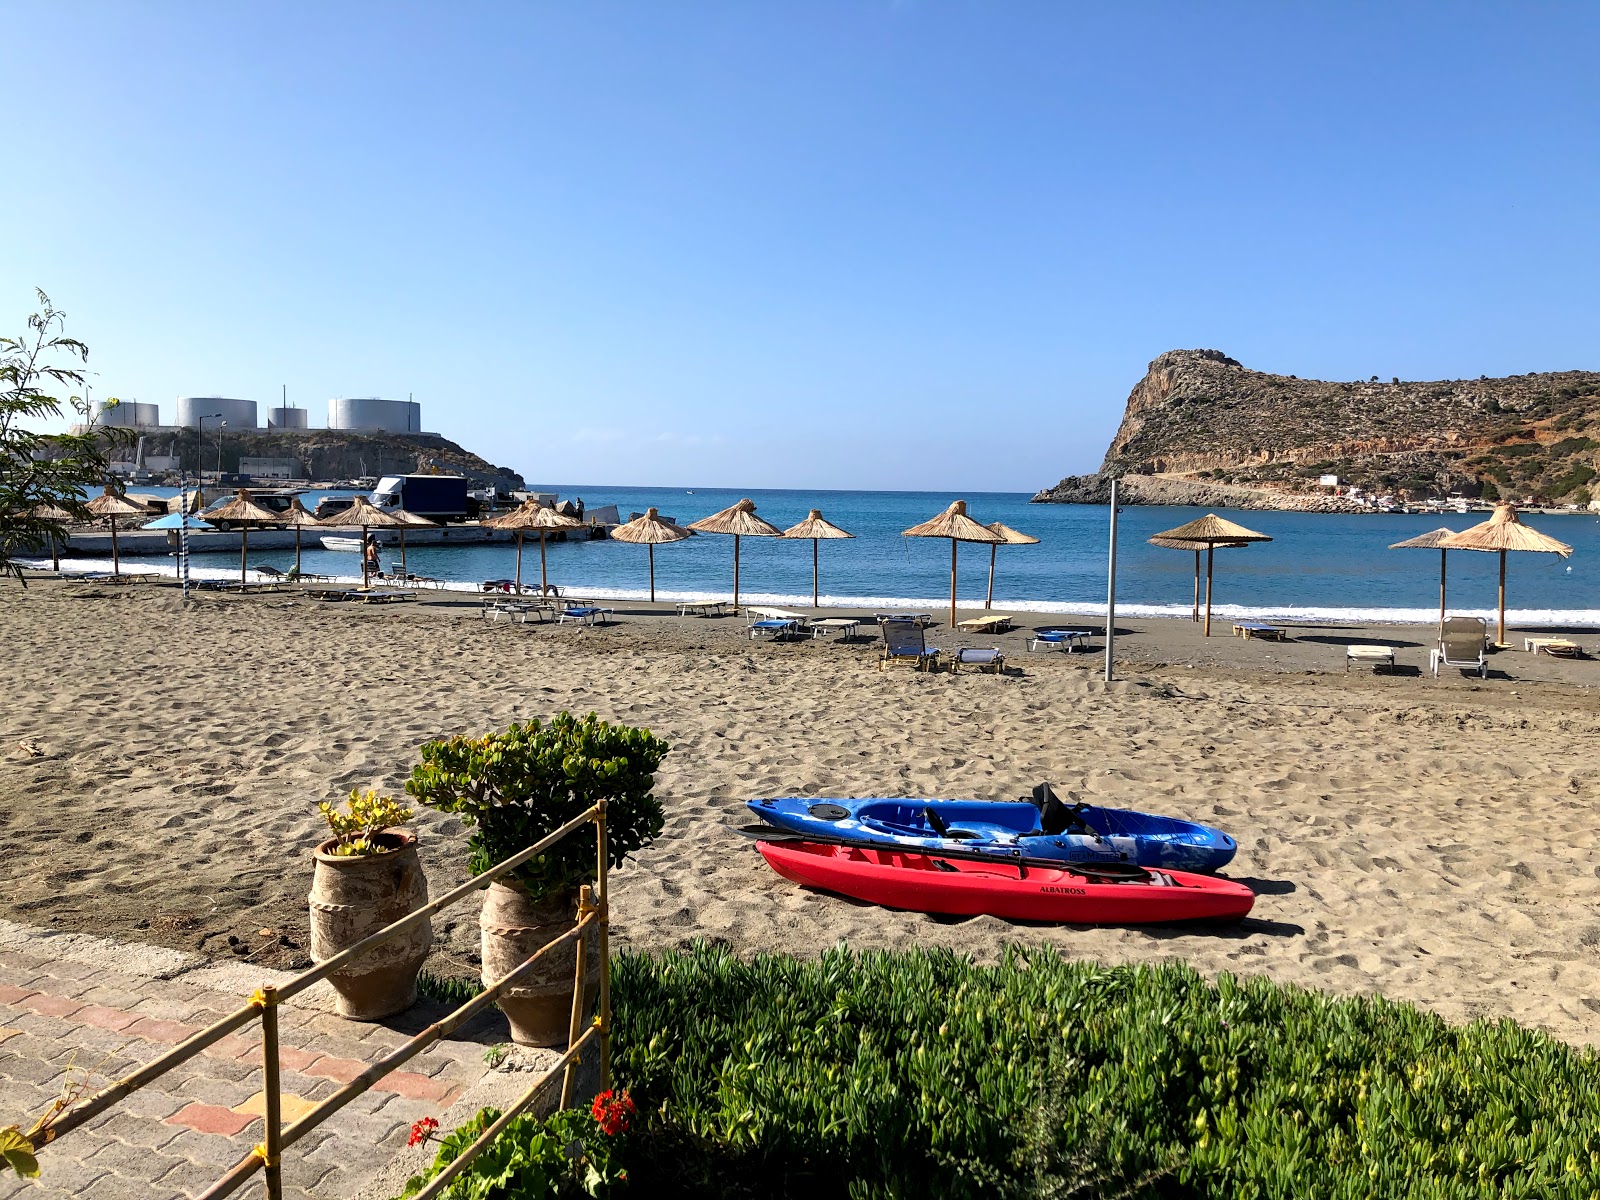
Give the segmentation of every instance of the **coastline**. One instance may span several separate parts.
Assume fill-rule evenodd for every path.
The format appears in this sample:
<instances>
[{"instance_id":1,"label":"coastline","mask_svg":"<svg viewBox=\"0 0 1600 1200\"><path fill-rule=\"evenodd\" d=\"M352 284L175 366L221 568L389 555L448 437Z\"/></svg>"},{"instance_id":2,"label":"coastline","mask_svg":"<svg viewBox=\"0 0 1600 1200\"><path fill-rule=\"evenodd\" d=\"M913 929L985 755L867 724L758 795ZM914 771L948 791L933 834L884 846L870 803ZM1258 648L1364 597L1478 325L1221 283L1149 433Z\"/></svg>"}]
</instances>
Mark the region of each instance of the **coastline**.
<instances>
[{"instance_id":1,"label":"coastline","mask_svg":"<svg viewBox=\"0 0 1600 1200\"><path fill-rule=\"evenodd\" d=\"M1283 644L1201 637L1188 621L1119 619L1118 682L1100 681L1100 654L1027 653L1024 632L980 639L933 628L934 645L1003 644L1015 672L1002 676L877 670L873 642L751 643L739 619L678 618L632 603L598 629L484 622L474 596L447 591L404 606L321 605L293 593L203 596L185 610L174 587L116 587L45 578L0 607L0 635L27 647L0 702L0 843L30 864L0 887L0 918L214 954L277 968L303 954L310 847L322 836L313 804L363 786L398 792L424 740L574 709L650 728L673 746L657 783L669 817L663 838L617 875L617 943L648 950L710 937L743 954L773 948L811 956L842 940L860 948L935 945L990 962L1007 943L1040 944L1101 962L1189 961L1204 973L1261 974L1342 994L1413 1000L1453 1020L1508 1016L1576 1043L1600 1043L1600 967L1587 945L1600 892L1591 813L1600 788L1582 767L1600 748L1600 666L1508 651L1491 657L1491 678L1424 676L1429 628L1312 627ZM1234 832L1241 852L1228 871L1261 894L1251 920L1231 930L1036 927L983 918L953 921L867 908L785 884L724 827L745 821L744 800L765 794L1017 797L1045 778L1064 796L1191 817ZM465 879L464 833L454 820L426 811L415 820L434 892ZM477 969L473 912L439 922L433 971L464 976ZM1403 643L1400 674L1344 673L1343 645L1377 636Z\"/></svg>"}]
</instances>

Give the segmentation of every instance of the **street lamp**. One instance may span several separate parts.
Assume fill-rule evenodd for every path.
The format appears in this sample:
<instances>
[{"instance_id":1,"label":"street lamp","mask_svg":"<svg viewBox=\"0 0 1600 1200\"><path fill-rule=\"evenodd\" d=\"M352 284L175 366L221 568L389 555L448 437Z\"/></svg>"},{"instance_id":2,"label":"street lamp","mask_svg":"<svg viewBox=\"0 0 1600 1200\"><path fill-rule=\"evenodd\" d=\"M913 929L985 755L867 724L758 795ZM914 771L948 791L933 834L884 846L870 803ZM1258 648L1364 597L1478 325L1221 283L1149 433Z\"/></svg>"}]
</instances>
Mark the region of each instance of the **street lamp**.
<instances>
[{"instance_id":1,"label":"street lamp","mask_svg":"<svg viewBox=\"0 0 1600 1200\"><path fill-rule=\"evenodd\" d=\"M219 488L221 487L221 480L223 460L223 436L222 432L228 425L228 421L224 420L219 423L217 428L218 436L218 455L217 480Z\"/></svg>"},{"instance_id":2,"label":"street lamp","mask_svg":"<svg viewBox=\"0 0 1600 1200\"><path fill-rule=\"evenodd\" d=\"M202 463L203 443L203 422L207 419L221 419L222 413L201 415L197 419L197 455L196 462L197 484L203 485L203 467ZM219 450L219 476L220 474L220 448Z\"/></svg>"}]
</instances>

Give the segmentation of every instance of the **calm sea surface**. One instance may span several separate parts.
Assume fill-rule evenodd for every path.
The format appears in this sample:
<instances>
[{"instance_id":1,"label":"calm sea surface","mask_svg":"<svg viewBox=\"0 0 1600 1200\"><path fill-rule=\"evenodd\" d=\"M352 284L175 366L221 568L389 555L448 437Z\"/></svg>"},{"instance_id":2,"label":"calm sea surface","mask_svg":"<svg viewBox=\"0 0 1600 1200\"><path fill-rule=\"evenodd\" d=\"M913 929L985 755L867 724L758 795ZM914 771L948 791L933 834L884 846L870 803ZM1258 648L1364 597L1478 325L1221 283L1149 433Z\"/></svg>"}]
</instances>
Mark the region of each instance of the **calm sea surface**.
<instances>
[{"instance_id":1,"label":"calm sea surface","mask_svg":"<svg viewBox=\"0 0 1600 1200\"><path fill-rule=\"evenodd\" d=\"M1442 525L1463 530L1483 516L1355 516L1219 510L1222 515L1275 538L1269 543L1217 552L1214 602L1219 616L1425 622L1437 614L1438 551L1387 550L1389 544ZM901 530L939 514L955 496L949 493L634 488L566 485L542 488L595 506L616 504L623 518L652 505L682 524L751 497L761 516L782 529L800 521L812 506L857 537L821 543L822 603L853 607L904 606L933 609L948 595L949 542L901 537ZM967 493L969 512L983 523L998 520L1041 539L1040 545L999 547L995 607L1016 611L1104 613L1109 509L1099 506L1030 504L1026 493ZM1570 560L1547 554L1512 554L1508 565L1508 599L1513 621L1600 625L1600 519L1585 515L1531 516L1529 523L1575 547ZM1192 598L1193 554L1150 547L1144 539L1202 514L1195 508L1129 507L1120 516L1118 606L1127 615L1186 615ZM647 548L609 541L554 543L547 548L551 581L597 597L631 599L647 595ZM664 601L726 595L731 589L733 539L701 535L656 549L657 596ZM778 604L810 604L811 542L742 538L741 599ZM410 570L467 584L514 573L512 546L408 548ZM1497 555L1453 551L1449 557L1451 611L1487 613L1494 604ZM959 595L966 604L983 602L990 556L988 546L961 545ZM360 575L355 554L306 550L305 569L339 575ZM193 560L206 573L226 574L232 554L210 554ZM252 555L253 560L291 566L292 550ZM524 580L539 578L537 544L524 557Z\"/></svg>"}]
</instances>

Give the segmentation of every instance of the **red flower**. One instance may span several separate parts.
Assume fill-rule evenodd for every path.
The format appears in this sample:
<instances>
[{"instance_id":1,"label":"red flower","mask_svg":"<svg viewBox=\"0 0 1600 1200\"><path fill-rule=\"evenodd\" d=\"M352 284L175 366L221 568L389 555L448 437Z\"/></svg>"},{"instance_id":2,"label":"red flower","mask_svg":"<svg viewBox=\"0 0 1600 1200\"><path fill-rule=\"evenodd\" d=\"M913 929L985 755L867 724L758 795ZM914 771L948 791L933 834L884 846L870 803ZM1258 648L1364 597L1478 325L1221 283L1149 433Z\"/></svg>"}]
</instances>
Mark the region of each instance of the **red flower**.
<instances>
[{"instance_id":1,"label":"red flower","mask_svg":"<svg viewBox=\"0 0 1600 1200\"><path fill-rule=\"evenodd\" d=\"M609 1089L598 1094L595 1098L591 1108L592 1114L604 1133L610 1135L627 1132L636 1108L627 1091L616 1093Z\"/></svg>"},{"instance_id":2,"label":"red flower","mask_svg":"<svg viewBox=\"0 0 1600 1200\"><path fill-rule=\"evenodd\" d=\"M424 1143L439 1126L438 1121L431 1117L426 1117L412 1124L407 1144L408 1148Z\"/></svg>"}]
</instances>

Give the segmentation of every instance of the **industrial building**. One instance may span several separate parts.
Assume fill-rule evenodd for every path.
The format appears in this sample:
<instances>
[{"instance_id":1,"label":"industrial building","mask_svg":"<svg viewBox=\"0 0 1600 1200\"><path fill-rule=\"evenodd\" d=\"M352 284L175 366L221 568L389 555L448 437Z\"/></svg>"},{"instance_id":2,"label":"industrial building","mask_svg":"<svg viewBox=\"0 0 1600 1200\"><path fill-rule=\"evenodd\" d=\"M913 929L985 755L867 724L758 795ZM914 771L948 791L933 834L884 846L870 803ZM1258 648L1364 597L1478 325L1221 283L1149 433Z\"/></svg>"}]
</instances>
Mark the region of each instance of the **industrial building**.
<instances>
[{"instance_id":1,"label":"industrial building","mask_svg":"<svg viewBox=\"0 0 1600 1200\"><path fill-rule=\"evenodd\" d=\"M284 406L276 406L268 410L268 430L305 430L309 428L309 411L303 408Z\"/></svg>"},{"instance_id":2,"label":"industrial building","mask_svg":"<svg viewBox=\"0 0 1600 1200\"><path fill-rule=\"evenodd\" d=\"M236 430L247 429L252 430L258 428L257 407L256 401L219 397L180 397L177 401L177 425L185 428L198 429L201 417L207 419L207 432L222 422L226 422L228 428ZM220 419L214 423L210 420L214 415Z\"/></svg>"},{"instance_id":3,"label":"industrial building","mask_svg":"<svg viewBox=\"0 0 1600 1200\"><path fill-rule=\"evenodd\" d=\"M303 464L297 458L267 457L240 457L238 470L239 474L255 479L272 479L291 480L304 478L305 474Z\"/></svg>"},{"instance_id":4,"label":"industrial building","mask_svg":"<svg viewBox=\"0 0 1600 1200\"><path fill-rule=\"evenodd\" d=\"M421 433L420 404L412 401L399 401L374 398L334 398L329 401L328 429L383 432L396 434Z\"/></svg>"}]
</instances>

